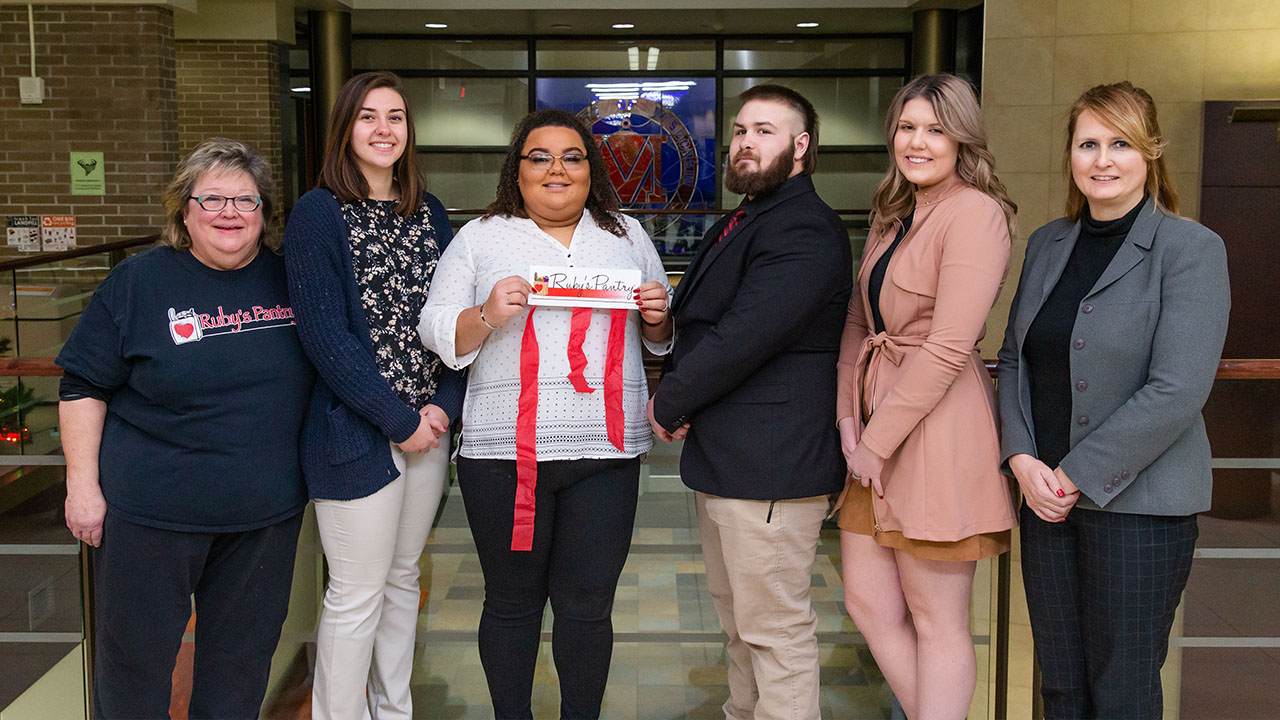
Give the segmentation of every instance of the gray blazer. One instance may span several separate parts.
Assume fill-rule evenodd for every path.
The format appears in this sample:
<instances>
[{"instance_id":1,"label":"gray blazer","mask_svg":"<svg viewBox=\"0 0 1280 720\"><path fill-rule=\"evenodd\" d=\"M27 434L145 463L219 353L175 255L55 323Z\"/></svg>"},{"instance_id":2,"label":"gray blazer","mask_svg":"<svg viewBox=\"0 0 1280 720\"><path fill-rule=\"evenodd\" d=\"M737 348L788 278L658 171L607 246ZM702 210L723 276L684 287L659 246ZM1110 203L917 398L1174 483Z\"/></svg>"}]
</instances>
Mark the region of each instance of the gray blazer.
<instances>
[{"instance_id":1,"label":"gray blazer","mask_svg":"<svg viewBox=\"0 0 1280 720\"><path fill-rule=\"evenodd\" d=\"M1070 450L1059 466L1082 491L1077 507L1156 515L1187 515L1209 509L1212 482L1210 449L1201 412L1212 387L1227 330L1230 300L1225 248L1221 238L1200 224L1161 212L1149 198L1121 247L1081 304L1074 326L1070 362L1072 384L1085 388L1072 393ZM1017 453L1036 455L1028 378L1021 349L1028 329L1059 279L1080 233L1080 223L1061 218L1038 229L1030 238L999 359L998 392L1002 426L1002 462Z\"/></svg>"}]
</instances>

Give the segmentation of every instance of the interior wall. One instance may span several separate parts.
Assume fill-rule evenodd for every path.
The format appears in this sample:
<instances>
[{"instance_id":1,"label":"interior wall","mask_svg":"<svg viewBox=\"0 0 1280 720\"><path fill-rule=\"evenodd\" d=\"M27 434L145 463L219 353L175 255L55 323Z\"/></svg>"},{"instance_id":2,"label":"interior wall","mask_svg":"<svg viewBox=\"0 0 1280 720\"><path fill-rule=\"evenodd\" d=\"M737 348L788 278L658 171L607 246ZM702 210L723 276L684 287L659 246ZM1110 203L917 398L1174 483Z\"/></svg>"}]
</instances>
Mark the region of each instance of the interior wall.
<instances>
[{"instance_id":1,"label":"interior wall","mask_svg":"<svg viewBox=\"0 0 1280 720\"><path fill-rule=\"evenodd\" d=\"M1264 0L986 0L983 107L998 172L1019 207L1019 231L1008 282L989 320L983 355L992 358L998 348L1029 233L1063 213L1067 185L1062 169L1067 106L1084 90L1096 84L1127 79L1150 92L1157 103L1160 123L1168 141L1167 158L1185 215L1199 217L1202 105L1203 101L1280 99L1280 1Z\"/></svg>"},{"instance_id":2,"label":"interior wall","mask_svg":"<svg viewBox=\"0 0 1280 720\"><path fill-rule=\"evenodd\" d=\"M37 75L44 79L46 91L43 104L20 104L18 78L32 72L26 6L0 5L0 178L0 215L76 215L78 245L91 245L155 233L160 219L159 194L170 178L178 154L172 11L162 7L113 5L34 6ZM72 195L70 152L102 151L105 168L105 196ZM0 259L18 256L16 249L0 244Z\"/></svg>"}]
</instances>

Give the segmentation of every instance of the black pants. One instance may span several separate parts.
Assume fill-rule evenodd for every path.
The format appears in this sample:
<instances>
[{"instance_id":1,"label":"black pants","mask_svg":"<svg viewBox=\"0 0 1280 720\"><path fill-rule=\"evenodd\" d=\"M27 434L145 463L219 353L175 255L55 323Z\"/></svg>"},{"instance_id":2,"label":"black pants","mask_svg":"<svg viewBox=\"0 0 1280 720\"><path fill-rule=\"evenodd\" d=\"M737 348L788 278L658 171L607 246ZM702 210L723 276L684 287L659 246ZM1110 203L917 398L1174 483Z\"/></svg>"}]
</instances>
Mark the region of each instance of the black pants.
<instances>
[{"instance_id":1,"label":"black pants","mask_svg":"<svg viewBox=\"0 0 1280 720\"><path fill-rule=\"evenodd\" d=\"M549 597L554 615L552 652L560 683L562 719L579 720L598 717L610 666L613 641L611 613L617 583L629 550L637 502L640 459L554 461L538 463L535 528L531 551L519 552L510 550L516 485L515 461L458 458L459 482L485 580L485 598L479 630L479 649L497 720L532 719L531 694L545 605Z\"/></svg>"},{"instance_id":2,"label":"black pants","mask_svg":"<svg viewBox=\"0 0 1280 720\"><path fill-rule=\"evenodd\" d=\"M257 719L266 689L270 664L288 608L301 513L262 529L233 533L203 533L171 531L135 524L107 512L101 546L93 551L96 642L95 646L94 717L98 720L169 718L173 668L192 609L190 596L195 595L196 618L193 687L188 713L191 719L248 720Z\"/></svg>"},{"instance_id":3,"label":"black pants","mask_svg":"<svg viewBox=\"0 0 1280 720\"><path fill-rule=\"evenodd\" d=\"M1061 524L1042 521L1025 504L1021 513L1022 570L1037 658L1042 668L1042 693L1046 720L1073 718L1124 719L1161 718L1163 698L1159 674L1166 657L1169 635L1180 598L1189 577L1198 530L1195 516L1161 516L1126 514L1075 508Z\"/></svg>"}]
</instances>

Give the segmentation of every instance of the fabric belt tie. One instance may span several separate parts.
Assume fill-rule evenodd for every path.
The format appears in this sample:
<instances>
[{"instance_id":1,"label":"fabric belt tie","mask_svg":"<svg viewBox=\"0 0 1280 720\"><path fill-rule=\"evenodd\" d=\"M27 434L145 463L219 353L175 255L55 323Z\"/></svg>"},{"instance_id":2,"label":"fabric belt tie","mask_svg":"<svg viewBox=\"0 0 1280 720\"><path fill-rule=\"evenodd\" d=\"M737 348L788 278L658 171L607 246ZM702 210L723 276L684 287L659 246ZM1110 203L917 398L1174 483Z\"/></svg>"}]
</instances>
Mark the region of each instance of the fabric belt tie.
<instances>
[{"instance_id":1,"label":"fabric belt tie","mask_svg":"<svg viewBox=\"0 0 1280 720\"><path fill-rule=\"evenodd\" d=\"M864 416L869 417L874 407L874 390L880 368L885 360L899 367L905 357L904 347L920 347L927 341L927 336L891 336L886 331L868 336L863 342L855 367L866 369L862 382L854 384L854 406L860 410L854 421L859 439L864 423ZM863 392L866 386L872 387L872 402L864 404Z\"/></svg>"},{"instance_id":2,"label":"fabric belt tie","mask_svg":"<svg viewBox=\"0 0 1280 720\"><path fill-rule=\"evenodd\" d=\"M860 381L853 384L854 406L857 410L854 417L854 433L856 442L860 442L866 419L870 418L874 407L875 382L882 364L886 360L896 366L900 366L905 357L904 347L921 347L927 340L927 336L891 336L886 331L868 336L861 346L855 367L866 369ZM850 477L827 517L834 517L842 506L853 481ZM864 405L864 386L870 384L873 401Z\"/></svg>"},{"instance_id":3,"label":"fabric belt tie","mask_svg":"<svg viewBox=\"0 0 1280 720\"><path fill-rule=\"evenodd\" d=\"M516 427L516 459L517 477L511 546L511 551L529 551L532 547L536 509L535 495L537 480L536 426L540 353L533 319L536 306L530 306L521 342L520 363L520 386ZM612 309L605 357L603 385L607 439L620 451L624 451L623 370L628 309ZM570 368L567 378L578 393L592 393L596 390L587 384L584 374L587 363L583 345L592 317L592 308L579 307L572 310L567 352Z\"/></svg>"}]
</instances>

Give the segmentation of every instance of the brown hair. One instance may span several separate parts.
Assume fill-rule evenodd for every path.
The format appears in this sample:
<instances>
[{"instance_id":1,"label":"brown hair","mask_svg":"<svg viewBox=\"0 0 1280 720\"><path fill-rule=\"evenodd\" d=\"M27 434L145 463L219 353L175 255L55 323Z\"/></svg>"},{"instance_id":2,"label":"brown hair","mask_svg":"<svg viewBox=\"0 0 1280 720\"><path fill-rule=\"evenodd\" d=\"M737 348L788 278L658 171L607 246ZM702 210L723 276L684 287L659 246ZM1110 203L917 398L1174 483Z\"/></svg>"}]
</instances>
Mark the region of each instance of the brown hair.
<instances>
[{"instance_id":1,"label":"brown hair","mask_svg":"<svg viewBox=\"0 0 1280 720\"><path fill-rule=\"evenodd\" d=\"M203 175L209 172L239 171L247 174L254 182L262 201L258 211L262 213L263 224L258 243L279 254L283 243L282 238L273 238L270 227L274 214L273 198L275 190L270 168L262 156L247 144L225 138L216 137L205 140L179 162L174 177L161 197L166 219L158 244L180 250L191 249L192 240L185 224L185 211L195 186Z\"/></svg>"},{"instance_id":2,"label":"brown hair","mask_svg":"<svg viewBox=\"0 0 1280 720\"><path fill-rule=\"evenodd\" d=\"M1147 91L1124 81L1119 83L1098 85L1087 90L1070 106L1063 163L1068 183L1066 214L1073 219L1079 219L1087 204L1087 200L1075 183L1071 168L1073 140L1079 116L1086 110L1096 115L1099 120L1114 130L1147 160L1146 193L1156 201L1157 206L1170 213L1177 214L1179 201L1170 179L1163 155L1165 142L1158 124L1155 103Z\"/></svg>"},{"instance_id":3,"label":"brown hair","mask_svg":"<svg viewBox=\"0 0 1280 720\"><path fill-rule=\"evenodd\" d=\"M379 88L388 88L398 93L404 102L407 147L393 166L393 177L400 190L401 196L395 211L403 217L408 217L416 210L426 189L418 162L412 110L400 78L392 72L378 71L359 74L348 80L342 87L334 103L326 136L325 149L318 185L331 191L341 203L369 197L369 185L358 164L350 142L353 127L368 93Z\"/></svg>"},{"instance_id":4,"label":"brown hair","mask_svg":"<svg viewBox=\"0 0 1280 720\"><path fill-rule=\"evenodd\" d=\"M594 138L580 119L567 111L555 109L540 109L529 114L519 122L513 132L507 155L499 175L496 199L488 206L484 217L503 216L527 217L523 198L518 185L519 167L524 146L531 132L542 127L563 127L577 131L586 152L591 184L585 205L596 224L617 237L626 237L626 230L621 220L618 200L607 175L602 154Z\"/></svg>"},{"instance_id":5,"label":"brown hair","mask_svg":"<svg viewBox=\"0 0 1280 720\"><path fill-rule=\"evenodd\" d=\"M805 133L809 134L809 142L802 160L802 174L811 175L817 170L817 155L819 122L818 115L811 102L795 90L781 85L763 84L754 86L739 94L738 98L744 105L748 102L754 100L770 101L785 104L800 115Z\"/></svg>"},{"instance_id":6,"label":"brown hair","mask_svg":"<svg viewBox=\"0 0 1280 720\"><path fill-rule=\"evenodd\" d=\"M896 94L886 115L885 131L886 141L891 157L889 169L873 195L871 219L873 228L882 229L895 221L905 218L914 208L915 201L912 185L898 167L894 151L894 139L903 107L911 99L922 98L930 103L944 133L958 143L956 171L962 180L997 201L1004 213L1010 236L1015 235L1017 206L1009 197L1004 186L994 171L994 157L987 146L987 140L976 95L968 82L952 74L918 75Z\"/></svg>"}]
</instances>

